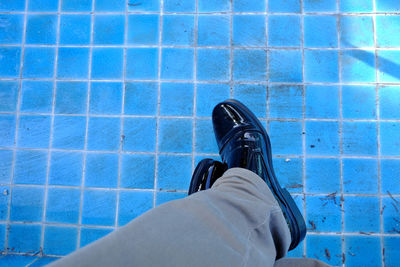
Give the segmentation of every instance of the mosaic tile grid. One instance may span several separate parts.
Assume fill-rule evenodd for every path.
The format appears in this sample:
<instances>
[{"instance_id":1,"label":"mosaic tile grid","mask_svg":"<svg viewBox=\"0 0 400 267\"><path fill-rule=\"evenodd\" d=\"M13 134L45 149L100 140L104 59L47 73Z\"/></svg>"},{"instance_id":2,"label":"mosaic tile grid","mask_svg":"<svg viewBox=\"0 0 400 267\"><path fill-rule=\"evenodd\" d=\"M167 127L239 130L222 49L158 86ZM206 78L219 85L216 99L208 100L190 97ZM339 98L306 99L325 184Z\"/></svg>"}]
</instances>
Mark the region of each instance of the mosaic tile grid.
<instances>
[{"instance_id":1,"label":"mosaic tile grid","mask_svg":"<svg viewBox=\"0 0 400 267\"><path fill-rule=\"evenodd\" d=\"M167 201L184 198L195 163L205 157L218 158L218 153L212 130L210 115L213 105L227 98L236 98L247 104L266 125L272 140L275 168L279 179L293 194L305 217L309 230L307 238L290 256L317 258L333 265L354 266L396 266L400 260L400 186L398 174L400 169L400 3L395 0L268 0L264 1L224 0L111 0L17 0L0 2L0 231L1 265L24 266L41 266L94 241L150 209Z\"/></svg>"}]
</instances>

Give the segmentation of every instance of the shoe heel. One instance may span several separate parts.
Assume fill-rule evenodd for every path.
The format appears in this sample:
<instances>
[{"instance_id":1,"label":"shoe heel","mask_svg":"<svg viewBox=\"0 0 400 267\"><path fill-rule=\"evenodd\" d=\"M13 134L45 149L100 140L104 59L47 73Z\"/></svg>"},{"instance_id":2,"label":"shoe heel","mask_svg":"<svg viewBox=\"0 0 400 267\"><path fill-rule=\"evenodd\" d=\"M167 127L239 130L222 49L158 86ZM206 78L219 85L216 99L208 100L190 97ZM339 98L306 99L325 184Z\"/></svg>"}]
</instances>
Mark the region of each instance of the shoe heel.
<instances>
[{"instance_id":1,"label":"shoe heel","mask_svg":"<svg viewBox=\"0 0 400 267\"><path fill-rule=\"evenodd\" d=\"M292 241L289 250L293 249L305 238L307 230L306 229L306 225L303 217L300 211L290 193L284 188L283 187L281 191L287 205L287 212L291 220L291 222L290 223L292 227L291 231L294 231L291 233L292 237Z\"/></svg>"}]
</instances>

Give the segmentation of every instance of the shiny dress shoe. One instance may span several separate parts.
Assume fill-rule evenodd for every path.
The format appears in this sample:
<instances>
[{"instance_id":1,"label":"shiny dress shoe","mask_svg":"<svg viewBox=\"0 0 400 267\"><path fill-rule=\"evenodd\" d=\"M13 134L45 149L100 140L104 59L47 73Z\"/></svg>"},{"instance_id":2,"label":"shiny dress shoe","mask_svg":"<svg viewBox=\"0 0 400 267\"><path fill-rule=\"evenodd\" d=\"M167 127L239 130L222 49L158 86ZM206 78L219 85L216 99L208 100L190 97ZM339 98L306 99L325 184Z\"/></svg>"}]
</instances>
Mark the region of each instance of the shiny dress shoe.
<instances>
[{"instance_id":1,"label":"shiny dress shoe","mask_svg":"<svg viewBox=\"0 0 400 267\"><path fill-rule=\"evenodd\" d=\"M220 162L208 158L200 161L196 167L192 177L188 193L188 195L204 190L211 188L214 183L218 178L222 176L227 169L227 165Z\"/></svg>"},{"instance_id":2,"label":"shiny dress shoe","mask_svg":"<svg viewBox=\"0 0 400 267\"><path fill-rule=\"evenodd\" d=\"M271 144L267 132L254 114L243 104L235 100L230 99L218 104L214 109L212 116L214 131L222 160L226 164L228 169L238 167L247 169L255 173L263 179L271 190L281 208L290 230L291 234L291 244L289 250L294 249L304 238L306 234L306 226L301 213L287 189L281 188L274 172L272 163Z\"/></svg>"}]
</instances>

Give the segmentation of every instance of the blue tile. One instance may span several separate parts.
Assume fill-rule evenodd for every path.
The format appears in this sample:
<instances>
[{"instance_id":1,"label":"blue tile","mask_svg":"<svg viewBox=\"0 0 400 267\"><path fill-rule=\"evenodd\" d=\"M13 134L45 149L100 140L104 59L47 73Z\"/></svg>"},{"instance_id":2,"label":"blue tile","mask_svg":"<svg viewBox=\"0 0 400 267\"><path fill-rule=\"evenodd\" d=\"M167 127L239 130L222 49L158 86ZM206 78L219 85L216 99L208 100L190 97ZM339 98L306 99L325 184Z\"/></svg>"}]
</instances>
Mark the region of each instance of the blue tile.
<instances>
[{"instance_id":1,"label":"blue tile","mask_svg":"<svg viewBox=\"0 0 400 267\"><path fill-rule=\"evenodd\" d=\"M0 81L0 97L2 100L0 103L0 112L15 112L17 107L18 92L19 86L19 82L17 81Z\"/></svg>"},{"instance_id":2,"label":"blue tile","mask_svg":"<svg viewBox=\"0 0 400 267\"><path fill-rule=\"evenodd\" d=\"M121 176L120 187L127 188L152 189L154 188L155 168L155 155L137 154L123 154L121 164Z\"/></svg>"},{"instance_id":3,"label":"blue tile","mask_svg":"<svg viewBox=\"0 0 400 267\"><path fill-rule=\"evenodd\" d=\"M333 12L337 11L337 1L335 0L321 0L317 1L313 0L304 0L303 3L303 8L304 12Z\"/></svg>"},{"instance_id":4,"label":"blue tile","mask_svg":"<svg viewBox=\"0 0 400 267\"><path fill-rule=\"evenodd\" d=\"M87 99L88 83L84 82L66 82L59 81L57 84L54 113L71 114L82 114L86 113L86 105Z\"/></svg>"},{"instance_id":5,"label":"blue tile","mask_svg":"<svg viewBox=\"0 0 400 267\"><path fill-rule=\"evenodd\" d=\"M11 179L12 169L13 156L13 152L10 150L1 150L0 153L0 183L3 184L9 184Z\"/></svg>"},{"instance_id":6,"label":"blue tile","mask_svg":"<svg viewBox=\"0 0 400 267\"><path fill-rule=\"evenodd\" d=\"M3 192L2 196L0 196L0 219L5 221L6 219L7 221L8 214L9 200L10 198L8 192L10 192L10 188L7 186L1 186L0 188L1 192ZM1 224L0 227L0 250L2 245L3 247L5 234L5 229Z\"/></svg>"},{"instance_id":7,"label":"blue tile","mask_svg":"<svg viewBox=\"0 0 400 267\"><path fill-rule=\"evenodd\" d=\"M343 193L353 193L376 194L378 191L378 179L377 160L373 159L343 159Z\"/></svg>"},{"instance_id":8,"label":"blue tile","mask_svg":"<svg viewBox=\"0 0 400 267\"><path fill-rule=\"evenodd\" d=\"M198 119L197 121L196 119L195 134L195 149L196 153L211 153L218 154L219 150L216 141L213 129L212 121L210 120L202 120Z\"/></svg>"},{"instance_id":9,"label":"blue tile","mask_svg":"<svg viewBox=\"0 0 400 267\"><path fill-rule=\"evenodd\" d=\"M268 46L277 47L299 47L301 43L301 21L300 16L275 15L274 15L268 17Z\"/></svg>"},{"instance_id":10,"label":"blue tile","mask_svg":"<svg viewBox=\"0 0 400 267\"><path fill-rule=\"evenodd\" d=\"M196 111L196 115L200 117L211 117L213 108L216 104L225 100L229 98L230 92L230 86L227 84L210 84L197 84Z\"/></svg>"},{"instance_id":11,"label":"blue tile","mask_svg":"<svg viewBox=\"0 0 400 267\"><path fill-rule=\"evenodd\" d=\"M16 156L15 163L14 176L13 183L18 184L29 184L44 185L46 182L47 167L48 155L48 151L36 151L24 150L16 151Z\"/></svg>"},{"instance_id":12,"label":"blue tile","mask_svg":"<svg viewBox=\"0 0 400 267\"><path fill-rule=\"evenodd\" d=\"M19 76L20 70L21 48L19 47L1 47L0 49L0 53L2 56L0 59L0 77L5 78L18 78Z\"/></svg>"},{"instance_id":13,"label":"blue tile","mask_svg":"<svg viewBox=\"0 0 400 267\"><path fill-rule=\"evenodd\" d=\"M0 115L0 137L1 135L0 142L0 147L12 147L16 144L14 143L15 137L15 133L16 117L13 115Z\"/></svg>"},{"instance_id":14,"label":"blue tile","mask_svg":"<svg viewBox=\"0 0 400 267\"><path fill-rule=\"evenodd\" d=\"M304 16L304 47L338 47L337 32L337 20L336 16L322 16L313 15L309 16Z\"/></svg>"},{"instance_id":15,"label":"blue tile","mask_svg":"<svg viewBox=\"0 0 400 267\"><path fill-rule=\"evenodd\" d=\"M110 45L124 45L125 19L125 15L106 15L96 15L94 19L93 40L93 44Z\"/></svg>"},{"instance_id":16,"label":"blue tile","mask_svg":"<svg viewBox=\"0 0 400 267\"><path fill-rule=\"evenodd\" d=\"M106 228L97 228L82 227L81 230L80 243L80 247L86 246L87 245L103 237L112 232L112 229Z\"/></svg>"},{"instance_id":17,"label":"blue tile","mask_svg":"<svg viewBox=\"0 0 400 267\"><path fill-rule=\"evenodd\" d=\"M85 187L92 187L113 188L117 187L118 183L118 154L114 153L88 153L86 157L85 179L84 183Z\"/></svg>"},{"instance_id":18,"label":"blue tile","mask_svg":"<svg viewBox=\"0 0 400 267\"><path fill-rule=\"evenodd\" d=\"M164 12L178 12L176 13L183 12L195 12L196 6L195 8L196 2L195 0L180 1L182 0L165 0L163 4L163 8Z\"/></svg>"},{"instance_id":19,"label":"blue tile","mask_svg":"<svg viewBox=\"0 0 400 267\"><path fill-rule=\"evenodd\" d=\"M20 14L4 14L0 15L0 43L3 44L20 44L22 41L23 30L24 24L24 16Z\"/></svg>"},{"instance_id":20,"label":"blue tile","mask_svg":"<svg viewBox=\"0 0 400 267\"><path fill-rule=\"evenodd\" d=\"M266 29L265 25L266 21L265 16L261 15L233 15L233 46L244 46L248 47L255 46L265 46L266 40Z\"/></svg>"},{"instance_id":21,"label":"blue tile","mask_svg":"<svg viewBox=\"0 0 400 267\"><path fill-rule=\"evenodd\" d=\"M91 15L85 15L81 14L77 15L76 14L72 15L60 15L60 28L59 43L63 45L84 45L90 44L91 24Z\"/></svg>"},{"instance_id":22,"label":"blue tile","mask_svg":"<svg viewBox=\"0 0 400 267\"><path fill-rule=\"evenodd\" d=\"M342 243L341 236L321 235L311 235L307 237L307 252L306 256L310 258L315 258L324 262L332 266L337 266L343 264L342 259Z\"/></svg>"},{"instance_id":23,"label":"blue tile","mask_svg":"<svg viewBox=\"0 0 400 267\"><path fill-rule=\"evenodd\" d=\"M245 104L257 117L262 118L266 118L267 105L266 101L267 97L267 89L265 85L247 84L236 84L233 89L233 97L239 100Z\"/></svg>"},{"instance_id":24,"label":"blue tile","mask_svg":"<svg viewBox=\"0 0 400 267\"><path fill-rule=\"evenodd\" d=\"M107 11L105 12L114 11L124 11L126 10L125 6L126 2L126 0L96 0L95 5L95 11Z\"/></svg>"},{"instance_id":25,"label":"blue tile","mask_svg":"<svg viewBox=\"0 0 400 267\"><path fill-rule=\"evenodd\" d=\"M92 53L92 64L91 79L122 79L123 75L123 48L103 48L93 48Z\"/></svg>"},{"instance_id":26,"label":"blue tile","mask_svg":"<svg viewBox=\"0 0 400 267\"><path fill-rule=\"evenodd\" d=\"M153 207L153 192L128 191L120 192L119 204L119 208L118 225L122 226L126 224L135 218L141 215Z\"/></svg>"},{"instance_id":27,"label":"blue tile","mask_svg":"<svg viewBox=\"0 0 400 267\"><path fill-rule=\"evenodd\" d=\"M339 155L339 125L337 122L315 121L306 121L306 153L309 155Z\"/></svg>"},{"instance_id":28,"label":"blue tile","mask_svg":"<svg viewBox=\"0 0 400 267\"><path fill-rule=\"evenodd\" d=\"M306 163L306 178L307 176L306 191L309 193L323 193L327 194L335 192L340 192L340 163L338 159L328 158L307 158Z\"/></svg>"},{"instance_id":29,"label":"blue tile","mask_svg":"<svg viewBox=\"0 0 400 267\"><path fill-rule=\"evenodd\" d=\"M159 48L131 48L127 49L126 56L126 79L152 80L158 80L158 60Z\"/></svg>"},{"instance_id":30,"label":"blue tile","mask_svg":"<svg viewBox=\"0 0 400 267\"><path fill-rule=\"evenodd\" d=\"M400 3L396 0L376 0L376 11L381 12L396 12L400 11Z\"/></svg>"},{"instance_id":31,"label":"blue tile","mask_svg":"<svg viewBox=\"0 0 400 267\"><path fill-rule=\"evenodd\" d=\"M41 267L51 263L51 262L55 261L59 259L59 257L45 257L43 256L39 258L31 264L28 266L33 267Z\"/></svg>"},{"instance_id":32,"label":"blue tile","mask_svg":"<svg viewBox=\"0 0 400 267\"><path fill-rule=\"evenodd\" d=\"M189 187L191 177L192 165L192 161L191 156L160 155L158 158L158 167L157 188L165 190L187 190Z\"/></svg>"},{"instance_id":33,"label":"blue tile","mask_svg":"<svg viewBox=\"0 0 400 267\"><path fill-rule=\"evenodd\" d=\"M24 266L36 260L38 258L35 256L17 255L9 255L11 254L3 256L0 259L0 264L4 265L5 266Z\"/></svg>"},{"instance_id":34,"label":"blue tile","mask_svg":"<svg viewBox=\"0 0 400 267\"><path fill-rule=\"evenodd\" d=\"M385 197L383 198L382 199L382 208L381 212L383 217L383 229L384 233L394 234L398 234L398 233L400 229L400 223L398 219L399 210L400 206L400 198L398 197ZM384 192L385 194L389 192Z\"/></svg>"},{"instance_id":35,"label":"blue tile","mask_svg":"<svg viewBox=\"0 0 400 267\"><path fill-rule=\"evenodd\" d=\"M303 163L302 159L296 158L273 158L273 162L274 170L278 180L282 187L284 187L290 192L298 193L303 191L303 183L302 179L303 173Z\"/></svg>"},{"instance_id":36,"label":"blue tile","mask_svg":"<svg viewBox=\"0 0 400 267\"><path fill-rule=\"evenodd\" d=\"M88 130L87 147L88 150L118 150L121 138L120 133L120 118L98 117L91 117L89 120Z\"/></svg>"},{"instance_id":37,"label":"blue tile","mask_svg":"<svg viewBox=\"0 0 400 267\"><path fill-rule=\"evenodd\" d=\"M303 97L304 93L303 90L303 86L277 85L271 85L269 88L269 117L274 118L303 118Z\"/></svg>"},{"instance_id":38,"label":"blue tile","mask_svg":"<svg viewBox=\"0 0 400 267\"><path fill-rule=\"evenodd\" d=\"M135 0L128 0L128 11L159 11L160 9L160 1L158 0L150 0L143 2L138 2Z\"/></svg>"},{"instance_id":39,"label":"blue tile","mask_svg":"<svg viewBox=\"0 0 400 267\"><path fill-rule=\"evenodd\" d=\"M76 116L55 116L54 119L53 134L52 147L60 149L84 149L85 138L86 126L86 117Z\"/></svg>"},{"instance_id":40,"label":"blue tile","mask_svg":"<svg viewBox=\"0 0 400 267\"><path fill-rule=\"evenodd\" d=\"M115 222L116 208L116 191L104 190L85 190L83 198L82 219L82 224L95 225L114 226Z\"/></svg>"},{"instance_id":41,"label":"blue tile","mask_svg":"<svg viewBox=\"0 0 400 267\"><path fill-rule=\"evenodd\" d=\"M185 198L187 195L186 193L178 192L157 192L156 205L157 206L161 205L170 201L181 199Z\"/></svg>"},{"instance_id":42,"label":"blue tile","mask_svg":"<svg viewBox=\"0 0 400 267\"><path fill-rule=\"evenodd\" d=\"M303 78L302 63L302 54L300 50L270 50L268 54L269 76L269 82L302 82Z\"/></svg>"},{"instance_id":43,"label":"blue tile","mask_svg":"<svg viewBox=\"0 0 400 267\"><path fill-rule=\"evenodd\" d=\"M267 76L266 72L266 60L267 56L265 50L253 50L237 49L239 50L234 50L233 54L234 58L233 65L233 79L236 81L265 81Z\"/></svg>"},{"instance_id":44,"label":"blue tile","mask_svg":"<svg viewBox=\"0 0 400 267\"><path fill-rule=\"evenodd\" d=\"M398 156L400 151L400 145L399 141L400 135L400 123L396 122L380 122L380 140L381 148L380 146L381 153L382 155L387 156Z\"/></svg>"},{"instance_id":45,"label":"blue tile","mask_svg":"<svg viewBox=\"0 0 400 267\"><path fill-rule=\"evenodd\" d=\"M331 119L339 117L339 86L319 85L310 85L306 87L305 112L306 117L311 118L318 118Z\"/></svg>"},{"instance_id":46,"label":"blue tile","mask_svg":"<svg viewBox=\"0 0 400 267\"><path fill-rule=\"evenodd\" d=\"M193 70L194 58L194 50L190 48L162 48L161 71L161 79L170 80L189 80L193 79L193 74L194 68Z\"/></svg>"},{"instance_id":47,"label":"blue tile","mask_svg":"<svg viewBox=\"0 0 400 267\"><path fill-rule=\"evenodd\" d=\"M398 173L400 173L400 160L396 159L381 159L381 192L385 192L389 191L393 194L400 194L400 183L396 180L398 179L394 179L393 174Z\"/></svg>"},{"instance_id":48,"label":"blue tile","mask_svg":"<svg viewBox=\"0 0 400 267\"><path fill-rule=\"evenodd\" d=\"M159 16L151 14L152 15L145 15L139 14L141 15L128 15L128 24L127 41L129 44L142 45L157 45L159 42L158 31L159 33Z\"/></svg>"},{"instance_id":49,"label":"blue tile","mask_svg":"<svg viewBox=\"0 0 400 267\"><path fill-rule=\"evenodd\" d=\"M288 13L299 13L301 10L301 0L283 0L281 1L268 1L268 11L271 12L278 12L283 13L281 12Z\"/></svg>"},{"instance_id":50,"label":"blue tile","mask_svg":"<svg viewBox=\"0 0 400 267\"><path fill-rule=\"evenodd\" d=\"M230 16L224 15L198 15L198 40L197 42L199 46L229 46L230 42ZM214 30L210 31L210 29L211 28Z\"/></svg>"},{"instance_id":51,"label":"blue tile","mask_svg":"<svg viewBox=\"0 0 400 267\"><path fill-rule=\"evenodd\" d=\"M25 49L23 67L23 78L53 78L54 72L55 56L55 52L56 52L54 47L26 47Z\"/></svg>"},{"instance_id":52,"label":"blue tile","mask_svg":"<svg viewBox=\"0 0 400 267\"><path fill-rule=\"evenodd\" d=\"M300 244L296 247L296 248L290 251L288 251L286 257L295 258L300 258L305 257L304 254L304 242Z\"/></svg>"},{"instance_id":53,"label":"blue tile","mask_svg":"<svg viewBox=\"0 0 400 267\"><path fill-rule=\"evenodd\" d=\"M159 124L159 151L162 152L188 153L192 153L192 119L160 119Z\"/></svg>"},{"instance_id":54,"label":"blue tile","mask_svg":"<svg viewBox=\"0 0 400 267\"><path fill-rule=\"evenodd\" d=\"M340 4L339 2L340 7L340 11L345 12L358 13L369 12L373 12L373 0L340 0Z\"/></svg>"},{"instance_id":55,"label":"blue tile","mask_svg":"<svg viewBox=\"0 0 400 267\"><path fill-rule=\"evenodd\" d=\"M343 118L348 119L376 119L376 90L375 86L342 86L342 100Z\"/></svg>"},{"instance_id":56,"label":"blue tile","mask_svg":"<svg viewBox=\"0 0 400 267\"><path fill-rule=\"evenodd\" d=\"M94 0L63 0L61 4L61 10L65 12L85 12L92 11L92 1Z\"/></svg>"},{"instance_id":57,"label":"blue tile","mask_svg":"<svg viewBox=\"0 0 400 267\"><path fill-rule=\"evenodd\" d=\"M36 14L32 15L28 15L26 25L26 37L25 44L56 44L57 34L57 15L41 14Z\"/></svg>"},{"instance_id":58,"label":"blue tile","mask_svg":"<svg viewBox=\"0 0 400 267\"><path fill-rule=\"evenodd\" d=\"M302 126L301 122L281 121L270 121L269 133L270 137L272 146L272 153L275 155L286 155L284 154L298 155L302 154Z\"/></svg>"},{"instance_id":59,"label":"blue tile","mask_svg":"<svg viewBox=\"0 0 400 267\"><path fill-rule=\"evenodd\" d=\"M265 12L266 10L266 6L265 1L251 0L233 0L233 12Z\"/></svg>"},{"instance_id":60,"label":"blue tile","mask_svg":"<svg viewBox=\"0 0 400 267\"><path fill-rule=\"evenodd\" d=\"M185 83L161 83L160 110L160 115L167 115L191 116L193 113L193 101L194 89L193 84Z\"/></svg>"},{"instance_id":61,"label":"blue tile","mask_svg":"<svg viewBox=\"0 0 400 267\"><path fill-rule=\"evenodd\" d=\"M51 154L50 170L49 175L49 184L52 185L77 186L81 185L82 174L83 168L83 153L79 152L69 152L53 151Z\"/></svg>"},{"instance_id":62,"label":"blue tile","mask_svg":"<svg viewBox=\"0 0 400 267\"><path fill-rule=\"evenodd\" d=\"M122 108L122 103L123 83L119 82L92 82L91 87L90 95L89 112L92 114L107 114L114 115L121 114Z\"/></svg>"},{"instance_id":63,"label":"blue tile","mask_svg":"<svg viewBox=\"0 0 400 267\"><path fill-rule=\"evenodd\" d=\"M125 83L125 99L124 114L135 115L155 115L157 111L157 105L158 83L148 82L146 83Z\"/></svg>"},{"instance_id":64,"label":"blue tile","mask_svg":"<svg viewBox=\"0 0 400 267\"><path fill-rule=\"evenodd\" d=\"M79 224L80 199L81 191L80 189L64 188L49 188L47 196L46 217L46 222Z\"/></svg>"},{"instance_id":65,"label":"blue tile","mask_svg":"<svg viewBox=\"0 0 400 267\"><path fill-rule=\"evenodd\" d=\"M384 237L383 238L383 245L385 250L384 262L384 266L391 267L395 267L400 261L400 254L398 253L398 249L400 246L400 237L396 236L386 236Z\"/></svg>"},{"instance_id":66,"label":"blue tile","mask_svg":"<svg viewBox=\"0 0 400 267\"><path fill-rule=\"evenodd\" d=\"M308 221L307 224L308 230L312 232L340 232L342 225L340 199L339 197L327 195L328 196L306 196L306 216ZM331 192L334 193L335 191Z\"/></svg>"},{"instance_id":67,"label":"blue tile","mask_svg":"<svg viewBox=\"0 0 400 267\"><path fill-rule=\"evenodd\" d=\"M20 112L33 113L50 113L52 109L53 87L54 82L40 81L23 81L21 89L21 101Z\"/></svg>"},{"instance_id":68,"label":"blue tile","mask_svg":"<svg viewBox=\"0 0 400 267\"><path fill-rule=\"evenodd\" d=\"M380 218L378 215L380 211L379 206L379 199L376 197L362 197L358 196L356 197L346 196L344 199L344 216L345 224L344 222L346 232L380 232Z\"/></svg>"},{"instance_id":69,"label":"blue tile","mask_svg":"<svg viewBox=\"0 0 400 267\"><path fill-rule=\"evenodd\" d=\"M374 47L373 25L373 21L371 16L340 16L340 41L341 47Z\"/></svg>"},{"instance_id":70,"label":"blue tile","mask_svg":"<svg viewBox=\"0 0 400 267\"><path fill-rule=\"evenodd\" d=\"M304 55L305 65L305 78L306 82L339 82L339 72L338 55L338 51L332 50L306 50Z\"/></svg>"},{"instance_id":71,"label":"blue tile","mask_svg":"<svg viewBox=\"0 0 400 267\"><path fill-rule=\"evenodd\" d=\"M376 236L344 236L345 244L346 265L351 266L380 266L382 262L382 250L380 241L380 237Z\"/></svg>"},{"instance_id":72,"label":"blue tile","mask_svg":"<svg viewBox=\"0 0 400 267\"><path fill-rule=\"evenodd\" d=\"M45 229L43 249L43 254L48 255L66 255L72 252L77 248L78 228L73 227L55 226L46 226Z\"/></svg>"},{"instance_id":73,"label":"blue tile","mask_svg":"<svg viewBox=\"0 0 400 267\"><path fill-rule=\"evenodd\" d=\"M395 63L395 62L399 62L400 58L400 51L391 51L379 50L381 51L377 51L377 66L378 76L379 82L386 82L399 83L400 81L400 65Z\"/></svg>"},{"instance_id":74,"label":"blue tile","mask_svg":"<svg viewBox=\"0 0 400 267\"><path fill-rule=\"evenodd\" d=\"M376 127L377 127L375 122L343 122L343 153L346 155L377 155L377 132Z\"/></svg>"},{"instance_id":75,"label":"blue tile","mask_svg":"<svg viewBox=\"0 0 400 267\"><path fill-rule=\"evenodd\" d=\"M44 188L19 186L14 186L11 197L10 221L22 221L41 222L42 220L43 209L44 199Z\"/></svg>"},{"instance_id":76,"label":"blue tile","mask_svg":"<svg viewBox=\"0 0 400 267\"><path fill-rule=\"evenodd\" d=\"M3 252L6 248L5 247L6 231L7 231L6 228L6 224L0 224L0 248ZM2 263L2 258L0 258L0 263Z\"/></svg>"},{"instance_id":77,"label":"blue tile","mask_svg":"<svg viewBox=\"0 0 400 267\"><path fill-rule=\"evenodd\" d=\"M164 45L194 45L194 15L163 15L163 21L162 44Z\"/></svg>"},{"instance_id":78,"label":"blue tile","mask_svg":"<svg viewBox=\"0 0 400 267\"><path fill-rule=\"evenodd\" d=\"M361 50L346 50L340 52L341 60L341 76L342 82L363 82L361 83L370 82L376 82L375 63L375 57L374 53Z\"/></svg>"},{"instance_id":79,"label":"blue tile","mask_svg":"<svg viewBox=\"0 0 400 267\"><path fill-rule=\"evenodd\" d=\"M205 12L226 12L230 10L232 1L228 0L198 0L198 12L202 13Z\"/></svg>"},{"instance_id":80,"label":"blue tile","mask_svg":"<svg viewBox=\"0 0 400 267\"><path fill-rule=\"evenodd\" d=\"M58 9L58 5L59 1L52 0L48 1L38 0L29 0L28 5L28 11L43 12L56 12Z\"/></svg>"},{"instance_id":81,"label":"blue tile","mask_svg":"<svg viewBox=\"0 0 400 267\"><path fill-rule=\"evenodd\" d=\"M4 1L0 2L0 11L24 11L25 9L25 1L27 0L17 0L13 1Z\"/></svg>"},{"instance_id":82,"label":"blue tile","mask_svg":"<svg viewBox=\"0 0 400 267\"><path fill-rule=\"evenodd\" d=\"M49 144L50 135L51 117L49 116L38 116L25 115L21 116L20 115L19 126L17 141L18 147L33 148L48 148Z\"/></svg>"},{"instance_id":83,"label":"blue tile","mask_svg":"<svg viewBox=\"0 0 400 267\"><path fill-rule=\"evenodd\" d=\"M39 253L41 249L40 245L41 241L41 233L42 229L41 225L21 224L10 224L8 231L8 247L15 253Z\"/></svg>"},{"instance_id":84,"label":"blue tile","mask_svg":"<svg viewBox=\"0 0 400 267\"><path fill-rule=\"evenodd\" d=\"M89 48L82 48L60 47L58 50L57 78L64 79L87 79L88 77L89 56L90 50Z\"/></svg>"},{"instance_id":85,"label":"blue tile","mask_svg":"<svg viewBox=\"0 0 400 267\"><path fill-rule=\"evenodd\" d=\"M156 118L124 118L123 139L123 151L132 151L151 152L155 151L156 143Z\"/></svg>"},{"instance_id":86,"label":"blue tile","mask_svg":"<svg viewBox=\"0 0 400 267\"><path fill-rule=\"evenodd\" d=\"M227 49L197 49L197 80L204 81L226 81L230 79L230 51Z\"/></svg>"}]
</instances>

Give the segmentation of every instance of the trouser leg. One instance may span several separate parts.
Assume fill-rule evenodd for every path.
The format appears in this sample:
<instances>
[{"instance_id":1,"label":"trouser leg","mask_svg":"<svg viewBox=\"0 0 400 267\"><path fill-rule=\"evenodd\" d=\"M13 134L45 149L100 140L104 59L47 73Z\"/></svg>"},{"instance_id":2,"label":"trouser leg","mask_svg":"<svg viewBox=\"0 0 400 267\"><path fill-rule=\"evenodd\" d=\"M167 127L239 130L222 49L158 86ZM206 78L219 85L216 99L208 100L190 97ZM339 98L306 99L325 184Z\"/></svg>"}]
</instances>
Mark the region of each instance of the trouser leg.
<instances>
[{"instance_id":1,"label":"trouser leg","mask_svg":"<svg viewBox=\"0 0 400 267\"><path fill-rule=\"evenodd\" d=\"M54 266L199 266L273 266L276 259L285 256L291 241L288 227L278 204L265 182L257 175L245 169L233 168L224 173L222 177L218 179L211 189L199 192L183 199L172 201L151 210L105 237L52 264Z\"/></svg>"}]
</instances>

